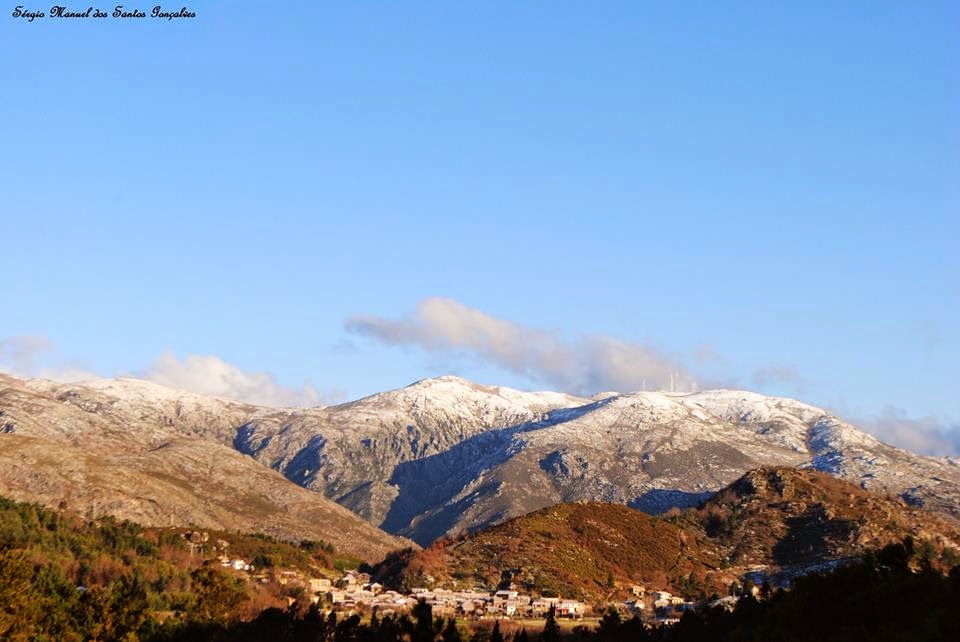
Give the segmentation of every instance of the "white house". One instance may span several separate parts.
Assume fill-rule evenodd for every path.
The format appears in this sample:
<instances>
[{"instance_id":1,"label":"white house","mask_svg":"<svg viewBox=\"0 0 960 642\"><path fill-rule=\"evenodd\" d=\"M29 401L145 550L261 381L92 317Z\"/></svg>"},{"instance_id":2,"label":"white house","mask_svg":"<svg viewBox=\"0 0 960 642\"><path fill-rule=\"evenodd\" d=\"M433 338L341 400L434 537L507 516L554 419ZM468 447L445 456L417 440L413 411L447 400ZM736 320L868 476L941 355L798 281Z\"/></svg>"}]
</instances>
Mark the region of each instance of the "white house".
<instances>
[{"instance_id":1,"label":"white house","mask_svg":"<svg viewBox=\"0 0 960 642\"><path fill-rule=\"evenodd\" d=\"M585 605L582 603L574 601L561 601L556 608L556 615L559 617L564 617L579 618L583 616L585 609Z\"/></svg>"},{"instance_id":2,"label":"white house","mask_svg":"<svg viewBox=\"0 0 960 642\"><path fill-rule=\"evenodd\" d=\"M638 612L642 611L645 607L644 603L642 599L637 599L633 600L629 600L624 603L627 609L633 612Z\"/></svg>"},{"instance_id":3,"label":"white house","mask_svg":"<svg viewBox=\"0 0 960 642\"><path fill-rule=\"evenodd\" d=\"M332 588L331 580L324 578L310 578L308 582L311 592L318 593L326 592Z\"/></svg>"}]
</instances>

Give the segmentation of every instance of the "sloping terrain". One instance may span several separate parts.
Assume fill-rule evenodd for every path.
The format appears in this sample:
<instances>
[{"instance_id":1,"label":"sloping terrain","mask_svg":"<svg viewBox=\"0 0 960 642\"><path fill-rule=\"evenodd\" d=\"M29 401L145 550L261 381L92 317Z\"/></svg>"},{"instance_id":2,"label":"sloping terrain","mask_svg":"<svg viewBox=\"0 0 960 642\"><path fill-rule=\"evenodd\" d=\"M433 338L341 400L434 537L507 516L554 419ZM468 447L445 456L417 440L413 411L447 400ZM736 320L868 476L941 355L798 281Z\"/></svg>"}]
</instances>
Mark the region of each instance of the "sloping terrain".
<instances>
[{"instance_id":1,"label":"sloping terrain","mask_svg":"<svg viewBox=\"0 0 960 642\"><path fill-rule=\"evenodd\" d=\"M267 417L253 419L242 429L236 445L304 486L323 492L391 532L405 535L425 545L441 536L494 523L561 502L594 501L621 503L652 512L697 504L750 469L766 465L815 467L879 493L901 496L915 504L960 516L960 468L954 460L926 458L885 444L813 406L741 391L712 391L690 394L647 392L607 396L593 400L485 387L445 376L341 406L293 413L279 424Z\"/></svg>"},{"instance_id":2,"label":"sloping terrain","mask_svg":"<svg viewBox=\"0 0 960 642\"><path fill-rule=\"evenodd\" d=\"M719 390L688 394L657 392L598 395L594 400L549 392L532 393L475 384L455 377L439 377L337 406L305 409L266 408L189 394L130 378L65 385L4 377L0 381L0 449L8 437L34 437L77 448L92 456L108 456L110 465L129 464L131 472L145 466L182 474L164 458L191 443L218 444L221 450L209 450L209 471L245 467L252 458L302 487L334 500L374 525L426 545L436 538L486 526L562 502L598 501L628 505L653 513L697 504L747 471L762 466L799 466L821 470L882 495L894 496L947 515L960 516L960 465L954 460L924 457L884 444L818 408L795 401L740 391ZM36 496L39 481L27 486L23 472L4 487L24 498ZM208 505L231 504L246 491L224 491ZM200 480L199 467L192 464L188 481ZM44 460L36 458L36 474L44 474Z\"/></svg>"},{"instance_id":3,"label":"sloping terrain","mask_svg":"<svg viewBox=\"0 0 960 642\"><path fill-rule=\"evenodd\" d=\"M694 523L727 551L726 562L737 567L761 566L795 569L818 565L826 561L860 556L867 550L878 549L909 536L918 542L924 542L928 554L936 553L936 562L946 550L944 564L948 567L960 561L960 529L955 522L914 507L901 500L883 497L852 484L813 470L768 467L749 472L696 509L688 510L682 517L682 523Z\"/></svg>"},{"instance_id":4,"label":"sloping terrain","mask_svg":"<svg viewBox=\"0 0 960 642\"><path fill-rule=\"evenodd\" d=\"M453 540L441 540L424 550L390 558L377 569L380 578L389 583L408 588L433 585L451 588L498 587L507 588L511 585L524 592L584 599L599 603L625 592L634 583L662 589L672 587L691 575L702 581L714 570L719 568L722 552L695 528L676 524L621 505L594 503L556 505ZM722 577L712 577L711 589L721 587Z\"/></svg>"},{"instance_id":5,"label":"sloping terrain","mask_svg":"<svg viewBox=\"0 0 960 642\"><path fill-rule=\"evenodd\" d=\"M186 398L178 408L162 410L151 401L127 410L121 400L111 405L107 397L93 399L51 386L68 402L6 377L0 392L0 495L69 509L90 516L112 515L150 526L190 525L219 530L261 532L289 539L320 539L330 542L340 550L373 561L390 550L410 544L406 540L390 536L329 499L291 483L280 474L227 446L190 434L210 425L212 431L229 424L231 404Z\"/></svg>"},{"instance_id":6,"label":"sloping terrain","mask_svg":"<svg viewBox=\"0 0 960 642\"><path fill-rule=\"evenodd\" d=\"M289 543L258 535L225 532L143 527L138 524L106 517L91 521L70 511L55 511L29 503L17 503L0 496L0 639L6 641L51 640L74 642L98 640L178 640L177 632L192 627L253 617L269 606L286 609L289 592L277 579L283 572L303 578L340 576L332 568L355 563L319 541ZM256 563L248 573L222 567L220 556ZM207 635L182 636L186 639L212 639Z\"/></svg>"},{"instance_id":7,"label":"sloping terrain","mask_svg":"<svg viewBox=\"0 0 960 642\"><path fill-rule=\"evenodd\" d=\"M910 536L935 567L950 568L960 561L960 527L903 502L877 496L854 485L811 470L769 467L750 471L700 507L657 518L623 506L597 503L563 504L544 509L471 534L437 542L425 550L390 557L378 569L382 579L406 587L437 585L449 588L493 587L512 583L524 591L600 600L625 597L631 585L670 590L690 597L718 592L723 595L730 584L749 572L792 575L857 557Z\"/></svg>"}]
</instances>

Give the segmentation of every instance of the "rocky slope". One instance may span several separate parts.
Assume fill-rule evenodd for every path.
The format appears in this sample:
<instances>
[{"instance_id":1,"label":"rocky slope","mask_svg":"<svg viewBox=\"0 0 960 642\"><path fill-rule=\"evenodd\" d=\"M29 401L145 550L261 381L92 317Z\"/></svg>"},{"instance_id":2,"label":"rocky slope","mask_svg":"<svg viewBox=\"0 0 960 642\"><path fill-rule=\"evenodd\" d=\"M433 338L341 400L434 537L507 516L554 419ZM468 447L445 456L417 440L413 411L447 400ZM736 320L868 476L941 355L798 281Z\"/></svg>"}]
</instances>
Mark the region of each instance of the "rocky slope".
<instances>
[{"instance_id":1,"label":"rocky slope","mask_svg":"<svg viewBox=\"0 0 960 642\"><path fill-rule=\"evenodd\" d=\"M700 507L656 517L619 505L593 503L559 504L453 540L439 540L425 550L391 557L377 568L381 578L399 586L488 587L512 585L526 592L563 594L596 602L625 598L632 585L671 590L683 595L725 593L728 586L750 572L790 576L864 554L911 536L935 566L945 570L960 562L960 527L902 501L881 497L852 484L812 470L770 467L750 471Z\"/></svg>"},{"instance_id":2,"label":"rocky slope","mask_svg":"<svg viewBox=\"0 0 960 642\"><path fill-rule=\"evenodd\" d=\"M720 390L688 394L656 392L599 395L590 399L555 393L530 393L475 384L455 377L440 377L337 406L297 410L264 408L181 393L135 380L109 380L66 386L5 378L5 387L31 393L0 394L0 433L7 422L16 435L38 436L86 447L95 433L97 442L118 445L129 442L132 425L140 448L149 450L180 436L213 442L250 456L297 484L338 502L381 528L426 544L443 535L484 526L561 502L598 501L624 504L650 512L695 505L751 469L766 465L812 467L884 495L899 496L916 505L960 517L960 466L950 460L924 457L884 444L821 409L789 399L772 398L748 392ZM31 403L70 409L69 420L33 421Z\"/></svg>"},{"instance_id":3,"label":"rocky slope","mask_svg":"<svg viewBox=\"0 0 960 642\"><path fill-rule=\"evenodd\" d=\"M293 413L278 424L271 416L254 419L242 428L235 445L305 486L323 492L391 532L403 534L425 544L442 535L483 526L561 502L593 500L626 504L650 512L696 504L750 469L764 465L810 466L881 493L901 496L918 505L960 516L960 468L954 462L919 456L880 442L820 409L789 399L778 399L741 391L713 391L690 394L643 392L590 399L479 386L453 377L443 377L341 406Z\"/></svg>"},{"instance_id":4,"label":"rocky slope","mask_svg":"<svg viewBox=\"0 0 960 642\"><path fill-rule=\"evenodd\" d=\"M693 525L725 549L725 562L735 567L761 566L796 571L828 561L860 556L866 551L878 549L909 536L930 546L936 560L947 550L947 568L960 562L960 527L955 521L915 507L901 498L889 498L863 489L859 486L811 469L767 467L751 471L698 507L677 515L672 521Z\"/></svg>"},{"instance_id":5,"label":"rocky slope","mask_svg":"<svg viewBox=\"0 0 960 642\"><path fill-rule=\"evenodd\" d=\"M390 550L411 544L407 541L387 534L327 498L289 482L285 477L227 446L197 435L236 430L235 426L254 411L250 407L187 395L142 382L96 382L89 387L61 386L0 376L0 495L62 507L91 516L110 514L151 526L194 525L209 529L257 531L292 539L324 539L341 551L371 560L379 559Z\"/></svg>"}]
</instances>

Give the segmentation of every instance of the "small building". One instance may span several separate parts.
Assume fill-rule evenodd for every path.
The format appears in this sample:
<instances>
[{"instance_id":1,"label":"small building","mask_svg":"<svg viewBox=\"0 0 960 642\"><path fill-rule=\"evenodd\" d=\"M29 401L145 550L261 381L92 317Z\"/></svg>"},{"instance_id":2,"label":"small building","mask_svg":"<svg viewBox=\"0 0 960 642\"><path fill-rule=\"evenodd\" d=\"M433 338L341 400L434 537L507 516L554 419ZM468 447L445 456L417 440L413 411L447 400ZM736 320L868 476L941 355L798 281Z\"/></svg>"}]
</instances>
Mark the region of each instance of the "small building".
<instances>
[{"instance_id":1,"label":"small building","mask_svg":"<svg viewBox=\"0 0 960 642\"><path fill-rule=\"evenodd\" d=\"M559 605L560 599L558 598L537 598L531 602L531 610L534 615L542 615L548 612L550 608Z\"/></svg>"},{"instance_id":2,"label":"small building","mask_svg":"<svg viewBox=\"0 0 960 642\"><path fill-rule=\"evenodd\" d=\"M326 578L310 578L308 582L311 592L316 593L322 593L328 591L332 588L332 581Z\"/></svg>"},{"instance_id":3,"label":"small building","mask_svg":"<svg viewBox=\"0 0 960 642\"><path fill-rule=\"evenodd\" d=\"M585 611L585 604L574 601L561 601L556 607L556 613L557 617L565 617L578 619L582 617Z\"/></svg>"}]
</instances>

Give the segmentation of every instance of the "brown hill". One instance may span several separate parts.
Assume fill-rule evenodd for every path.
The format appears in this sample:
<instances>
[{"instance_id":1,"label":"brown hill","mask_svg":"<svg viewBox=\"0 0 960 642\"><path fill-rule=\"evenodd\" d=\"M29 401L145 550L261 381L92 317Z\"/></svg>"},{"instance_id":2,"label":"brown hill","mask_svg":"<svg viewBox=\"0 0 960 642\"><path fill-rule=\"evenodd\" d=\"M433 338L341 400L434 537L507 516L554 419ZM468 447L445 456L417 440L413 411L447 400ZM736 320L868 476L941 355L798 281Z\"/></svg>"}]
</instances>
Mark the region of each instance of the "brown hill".
<instances>
[{"instance_id":1,"label":"brown hill","mask_svg":"<svg viewBox=\"0 0 960 642\"><path fill-rule=\"evenodd\" d=\"M749 472L699 507L682 514L682 522L698 524L704 533L728 552L726 562L738 567L754 565L791 569L854 556L901 540L908 535L932 548L928 553L940 555L946 550L947 560L960 542L960 529L954 523L929 512L908 505L901 500L876 494L844 481L814 470L773 467L766 467Z\"/></svg>"},{"instance_id":2,"label":"brown hill","mask_svg":"<svg viewBox=\"0 0 960 642\"><path fill-rule=\"evenodd\" d=\"M594 601L608 598L625 591L632 583L661 588L685 586L691 582L719 587L734 579L719 571L724 552L694 526L676 524L620 505L596 503L559 504L453 540L441 540L422 552L409 554L405 559L388 559L379 569L381 577L407 588L432 585L459 588L482 586L490 588L512 584L524 592L572 597Z\"/></svg>"},{"instance_id":3,"label":"brown hill","mask_svg":"<svg viewBox=\"0 0 960 642\"><path fill-rule=\"evenodd\" d=\"M749 571L793 574L858 555L911 535L935 566L950 566L960 560L960 529L936 516L815 471L786 468L762 468L749 472L700 507L656 518L619 505L594 503L556 505L472 534L438 542L423 551L390 558L378 568L381 577L402 586L489 587L512 585L525 592L579 597L595 603L625 597L632 585L669 590L690 597L724 591Z\"/></svg>"}]
</instances>

